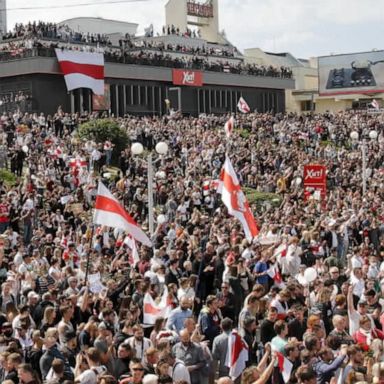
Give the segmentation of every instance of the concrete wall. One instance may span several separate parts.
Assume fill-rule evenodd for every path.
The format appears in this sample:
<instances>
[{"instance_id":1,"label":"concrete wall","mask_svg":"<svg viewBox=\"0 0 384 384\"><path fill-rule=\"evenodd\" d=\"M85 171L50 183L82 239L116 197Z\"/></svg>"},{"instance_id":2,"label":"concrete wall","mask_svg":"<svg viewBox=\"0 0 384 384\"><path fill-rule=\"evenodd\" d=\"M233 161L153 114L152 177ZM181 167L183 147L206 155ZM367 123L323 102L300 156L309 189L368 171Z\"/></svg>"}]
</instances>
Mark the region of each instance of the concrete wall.
<instances>
[{"instance_id":1,"label":"concrete wall","mask_svg":"<svg viewBox=\"0 0 384 384\"><path fill-rule=\"evenodd\" d=\"M5 11L7 6L7 1L5 0L0 0L0 10L1 8L0 15L0 34L5 33L8 31L7 22L7 12Z\"/></svg>"},{"instance_id":2,"label":"concrete wall","mask_svg":"<svg viewBox=\"0 0 384 384\"><path fill-rule=\"evenodd\" d=\"M166 17L166 26L170 26L173 25L177 28L178 27L182 33L186 31L188 25L187 18L187 0L169 0L165 7Z\"/></svg>"},{"instance_id":3,"label":"concrete wall","mask_svg":"<svg viewBox=\"0 0 384 384\"><path fill-rule=\"evenodd\" d=\"M212 85L249 87L256 88L285 89L294 88L294 80L266 77L261 77L222 73L210 72L204 72L203 84ZM151 81L172 82L172 68L131 65L114 63L106 63L105 68L105 74L106 78L130 79L144 80ZM22 59L15 61L0 63L0 78L30 74L40 73L45 74L54 74L61 75L56 58L32 57L33 58Z\"/></svg>"}]
</instances>

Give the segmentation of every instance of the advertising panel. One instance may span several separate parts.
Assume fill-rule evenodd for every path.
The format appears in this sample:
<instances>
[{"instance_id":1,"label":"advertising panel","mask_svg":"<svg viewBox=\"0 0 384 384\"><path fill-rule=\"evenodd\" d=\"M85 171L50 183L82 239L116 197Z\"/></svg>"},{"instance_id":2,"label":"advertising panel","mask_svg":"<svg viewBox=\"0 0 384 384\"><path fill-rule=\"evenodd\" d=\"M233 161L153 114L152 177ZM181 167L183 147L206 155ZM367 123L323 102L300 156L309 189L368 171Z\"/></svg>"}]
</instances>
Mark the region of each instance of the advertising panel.
<instances>
[{"instance_id":1,"label":"advertising panel","mask_svg":"<svg viewBox=\"0 0 384 384\"><path fill-rule=\"evenodd\" d=\"M184 69L173 69L173 83L174 85L195 86L202 86L203 84L203 73L199 71L190 70Z\"/></svg>"},{"instance_id":2,"label":"advertising panel","mask_svg":"<svg viewBox=\"0 0 384 384\"><path fill-rule=\"evenodd\" d=\"M374 51L368 52L318 57L319 86L319 92L320 96L333 95L344 95L358 93L368 94L373 93L384 92L384 51Z\"/></svg>"},{"instance_id":3,"label":"advertising panel","mask_svg":"<svg viewBox=\"0 0 384 384\"><path fill-rule=\"evenodd\" d=\"M312 196L317 200L325 200L326 196L326 167L322 165L314 164L304 166L304 196L307 201Z\"/></svg>"}]
</instances>

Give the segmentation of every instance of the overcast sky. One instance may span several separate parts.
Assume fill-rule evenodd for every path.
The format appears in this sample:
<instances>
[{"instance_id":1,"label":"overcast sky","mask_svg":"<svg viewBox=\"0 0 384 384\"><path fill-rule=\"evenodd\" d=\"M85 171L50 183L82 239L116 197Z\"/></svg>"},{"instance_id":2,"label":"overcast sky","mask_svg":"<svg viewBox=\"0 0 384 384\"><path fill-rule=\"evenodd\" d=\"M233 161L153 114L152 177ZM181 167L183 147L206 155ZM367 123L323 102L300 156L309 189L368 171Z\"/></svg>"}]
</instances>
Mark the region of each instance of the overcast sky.
<instances>
[{"instance_id":1,"label":"overcast sky","mask_svg":"<svg viewBox=\"0 0 384 384\"><path fill-rule=\"evenodd\" d=\"M289 52L298 57L302 58L339 53L366 51L383 48L384 24L384 0L219 0L220 8L220 30L224 29L230 41L240 49L258 47L266 51ZM58 22L71 17L86 16L101 17L139 23L139 32L153 22L156 32L160 30L165 21L164 5L168 0L156 0L140 1L123 4L98 4L103 0L7 0L8 9L8 30L17 22L26 22L32 20L54 21ZM62 9L49 9L55 5L84 3L93 3L93 5ZM14 8L27 7L46 6L46 9L30 10L11 10Z\"/></svg>"}]
</instances>

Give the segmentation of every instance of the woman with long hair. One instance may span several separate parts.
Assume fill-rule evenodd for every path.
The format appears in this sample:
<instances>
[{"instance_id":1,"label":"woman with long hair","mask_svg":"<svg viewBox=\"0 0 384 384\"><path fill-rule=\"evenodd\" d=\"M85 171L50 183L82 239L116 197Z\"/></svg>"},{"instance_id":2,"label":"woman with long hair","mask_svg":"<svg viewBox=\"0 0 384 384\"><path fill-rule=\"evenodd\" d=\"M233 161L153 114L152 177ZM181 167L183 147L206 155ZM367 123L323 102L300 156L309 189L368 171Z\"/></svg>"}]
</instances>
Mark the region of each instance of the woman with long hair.
<instances>
[{"instance_id":1,"label":"woman with long hair","mask_svg":"<svg viewBox=\"0 0 384 384\"><path fill-rule=\"evenodd\" d=\"M19 381L20 384L41 384L40 380L34 371L32 366L29 364L22 364L18 366L17 370Z\"/></svg>"},{"instance_id":2,"label":"woman with long hair","mask_svg":"<svg viewBox=\"0 0 384 384\"><path fill-rule=\"evenodd\" d=\"M52 306L47 306L44 311L43 319L41 324L40 331L43 338L45 334L45 333L47 329L55 326L56 322L56 311L54 307Z\"/></svg>"},{"instance_id":3,"label":"woman with long hair","mask_svg":"<svg viewBox=\"0 0 384 384\"><path fill-rule=\"evenodd\" d=\"M160 331L164 328L165 324L165 319L162 317L158 317L155 321L154 327L150 335L150 339L153 345L156 347L157 343L157 337Z\"/></svg>"}]
</instances>

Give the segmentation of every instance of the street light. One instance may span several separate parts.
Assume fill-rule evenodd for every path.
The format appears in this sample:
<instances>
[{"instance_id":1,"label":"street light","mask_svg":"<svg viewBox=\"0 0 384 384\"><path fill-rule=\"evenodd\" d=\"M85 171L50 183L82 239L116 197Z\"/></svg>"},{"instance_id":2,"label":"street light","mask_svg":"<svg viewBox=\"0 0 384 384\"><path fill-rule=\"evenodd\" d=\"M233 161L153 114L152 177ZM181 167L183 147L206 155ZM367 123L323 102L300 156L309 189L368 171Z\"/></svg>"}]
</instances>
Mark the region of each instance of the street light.
<instances>
[{"instance_id":1,"label":"street light","mask_svg":"<svg viewBox=\"0 0 384 384\"><path fill-rule=\"evenodd\" d=\"M150 150L147 159L147 164L148 194L148 216L149 230L151 237L154 232L154 224L153 201L153 172L152 153ZM154 150L160 155L165 155L168 151L168 145L164 142L158 142ZM140 143L137 142L132 144L131 151L133 155L141 155L144 151L144 146Z\"/></svg>"},{"instance_id":2,"label":"street light","mask_svg":"<svg viewBox=\"0 0 384 384\"><path fill-rule=\"evenodd\" d=\"M367 187L366 172L366 142L364 138L363 138L360 144L362 155L362 176L363 190L363 194L367 193L366 192ZM373 141L377 140L378 135L377 131L373 130L372 129L369 133L369 138ZM350 137L353 141L357 142L359 139L359 134L357 131L353 131L350 133Z\"/></svg>"}]
</instances>

